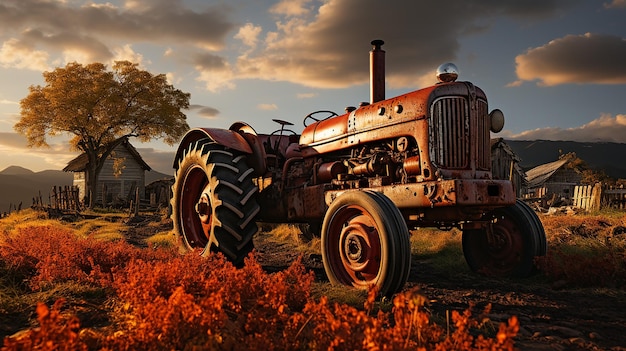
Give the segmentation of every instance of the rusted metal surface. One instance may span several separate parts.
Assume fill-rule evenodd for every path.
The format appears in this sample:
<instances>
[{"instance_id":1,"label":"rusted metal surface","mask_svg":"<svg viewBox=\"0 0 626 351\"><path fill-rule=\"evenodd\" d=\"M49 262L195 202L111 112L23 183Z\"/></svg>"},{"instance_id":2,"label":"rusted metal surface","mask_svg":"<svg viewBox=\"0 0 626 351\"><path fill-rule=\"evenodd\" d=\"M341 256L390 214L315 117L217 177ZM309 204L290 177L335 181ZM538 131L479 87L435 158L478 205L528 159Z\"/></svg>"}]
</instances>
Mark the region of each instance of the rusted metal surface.
<instances>
[{"instance_id":1,"label":"rusted metal surface","mask_svg":"<svg viewBox=\"0 0 626 351\"><path fill-rule=\"evenodd\" d=\"M373 48L370 52L370 103L374 103L385 99L385 51L381 47L385 42L381 40L375 40L371 42Z\"/></svg>"},{"instance_id":2,"label":"rusted metal surface","mask_svg":"<svg viewBox=\"0 0 626 351\"><path fill-rule=\"evenodd\" d=\"M243 137L250 147L251 153L248 157L248 164L255 170L255 176L263 176L267 169L267 165L265 149L260 138L259 138L257 133L251 126L244 122L235 122L230 126L229 130L239 133Z\"/></svg>"},{"instance_id":3,"label":"rusted metal surface","mask_svg":"<svg viewBox=\"0 0 626 351\"><path fill-rule=\"evenodd\" d=\"M504 180L454 179L455 180L432 181L410 184L393 185L370 188L386 195L393 200L395 205L401 209L422 208L427 209L437 207L460 206L484 206L488 208L495 206L507 206L515 204L516 198L511 182ZM349 190L327 191L324 202L328 205L344 192Z\"/></svg>"},{"instance_id":4,"label":"rusted metal surface","mask_svg":"<svg viewBox=\"0 0 626 351\"><path fill-rule=\"evenodd\" d=\"M182 153L187 149L189 145L196 142L201 139L208 138L222 145L248 154L252 154L252 149L246 140L238 133L234 131L215 128L196 128L189 131L183 138L179 145L174 162L173 168L174 166L175 170L178 166L178 161L182 158Z\"/></svg>"},{"instance_id":5,"label":"rusted metal surface","mask_svg":"<svg viewBox=\"0 0 626 351\"><path fill-rule=\"evenodd\" d=\"M317 175L317 182L329 183L332 179L336 179L340 174L348 172L346 168L341 162L335 161L333 162L322 163L319 167Z\"/></svg>"}]
</instances>

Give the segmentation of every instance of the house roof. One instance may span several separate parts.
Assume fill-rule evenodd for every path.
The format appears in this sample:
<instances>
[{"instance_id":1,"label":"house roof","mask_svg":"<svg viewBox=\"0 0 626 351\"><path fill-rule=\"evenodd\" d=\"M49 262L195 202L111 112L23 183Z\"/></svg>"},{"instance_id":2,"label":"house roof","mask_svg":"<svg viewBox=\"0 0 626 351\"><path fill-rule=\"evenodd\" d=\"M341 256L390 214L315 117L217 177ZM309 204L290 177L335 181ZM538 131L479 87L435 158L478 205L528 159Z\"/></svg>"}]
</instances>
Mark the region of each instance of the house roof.
<instances>
[{"instance_id":1,"label":"house roof","mask_svg":"<svg viewBox=\"0 0 626 351\"><path fill-rule=\"evenodd\" d=\"M541 185L547 181L551 176L571 159L564 157L561 159L535 167L531 169L526 172L528 183L528 188L533 188Z\"/></svg>"},{"instance_id":2,"label":"house roof","mask_svg":"<svg viewBox=\"0 0 626 351\"><path fill-rule=\"evenodd\" d=\"M522 178L523 183L526 184L527 180L527 174L519 164L521 160L517 154L513 150L502 138L494 138L490 140L491 146L491 151L498 148L502 149L506 154L510 156L513 161L513 167L516 173L518 173Z\"/></svg>"},{"instance_id":3,"label":"house roof","mask_svg":"<svg viewBox=\"0 0 626 351\"><path fill-rule=\"evenodd\" d=\"M67 166L62 171L69 172L84 172L88 163L88 158L86 153L82 153L82 154L68 162ZM151 168L142 158L139 153L132 144L131 145L126 137L118 147L125 147L139 165L145 170L149 171Z\"/></svg>"},{"instance_id":4,"label":"house roof","mask_svg":"<svg viewBox=\"0 0 626 351\"><path fill-rule=\"evenodd\" d=\"M491 151L497 148L501 148L503 150L509 155L511 156L514 161L519 162L522 160L519 157L506 142L504 142L503 138L494 138L490 140L491 147Z\"/></svg>"}]
</instances>

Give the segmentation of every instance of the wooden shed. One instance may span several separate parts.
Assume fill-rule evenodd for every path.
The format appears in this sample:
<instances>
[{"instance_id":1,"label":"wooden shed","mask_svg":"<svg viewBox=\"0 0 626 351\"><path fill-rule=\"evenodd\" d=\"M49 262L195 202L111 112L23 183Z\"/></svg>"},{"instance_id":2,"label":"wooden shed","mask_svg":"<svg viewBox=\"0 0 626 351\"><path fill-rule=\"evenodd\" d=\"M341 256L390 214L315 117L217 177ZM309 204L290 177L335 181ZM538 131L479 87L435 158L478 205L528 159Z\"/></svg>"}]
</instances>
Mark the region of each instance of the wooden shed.
<instances>
[{"instance_id":1,"label":"wooden shed","mask_svg":"<svg viewBox=\"0 0 626 351\"><path fill-rule=\"evenodd\" d=\"M491 153L492 175L494 179L511 180L515 189L517 197L521 197L525 190L526 186L526 174L519 164L521 160L505 142L502 138L491 139Z\"/></svg>"},{"instance_id":2,"label":"wooden shed","mask_svg":"<svg viewBox=\"0 0 626 351\"><path fill-rule=\"evenodd\" d=\"M126 137L113 151L109 157L107 158L98 178L97 193L95 197L95 203L105 206L110 206L123 205L134 199L137 188L142 201L145 196L145 171L150 171L151 169L138 152L130 143ZM78 187L79 191L79 198L84 200L87 193L86 185L87 167L88 160L87 155L83 153L69 162L63 171L74 172L73 185ZM121 162L121 168L114 165L116 161Z\"/></svg>"},{"instance_id":3,"label":"wooden shed","mask_svg":"<svg viewBox=\"0 0 626 351\"><path fill-rule=\"evenodd\" d=\"M528 188L526 197L532 198L555 199L561 200L565 203L571 203L575 186L579 185L582 179L582 175L580 171L574 167L568 167L569 163L576 157L572 154L568 154L560 157L558 160L535 167L527 171Z\"/></svg>"}]
</instances>

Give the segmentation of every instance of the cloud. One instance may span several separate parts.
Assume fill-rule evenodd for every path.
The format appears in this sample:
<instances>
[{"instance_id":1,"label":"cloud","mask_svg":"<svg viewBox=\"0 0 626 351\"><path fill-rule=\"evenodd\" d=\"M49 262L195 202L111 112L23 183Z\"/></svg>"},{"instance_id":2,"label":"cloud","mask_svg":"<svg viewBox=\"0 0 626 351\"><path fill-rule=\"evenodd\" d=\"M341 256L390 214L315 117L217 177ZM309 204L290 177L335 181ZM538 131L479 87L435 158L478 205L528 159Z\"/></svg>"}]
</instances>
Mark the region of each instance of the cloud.
<instances>
[{"instance_id":1,"label":"cloud","mask_svg":"<svg viewBox=\"0 0 626 351\"><path fill-rule=\"evenodd\" d=\"M553 14L558 10L574 5L575 1L531 1L521 2L512 0L485 3L480 1L454 0L442 2L391 0L383 2L376 0L328 0L312 12L309 1L288 2L283 0L272 8L272 13L278 16L276 28L265 33L265 47L239 58L234 69L237 78L260 79L286 81L312 87L329 88L339 88L366 83L369 78L368 72L370 41L374 39L382 39L386 41L384 48L387 52L387 83L391 88L414 87L435 82L434 71L438 65L444 62L454 60L460 47L459 38L490 29L493 18L504 15L520 19L543 18Z\"/></svg>"},{"instance_id":2,"label":"cloud","mask_svg":"<svg viewBox=\"0 0 626 351\"><path fill-rule=\"evenodd\" d=\"M69 144L63 137L54 137L49 139L49 147L35 148L29 148L25 137L17 133L4 132L0 132L0 153L3 157L0 168L12 165L18 164L29 169L36 171L47 169L55 169L60 170L67 165L69 161L77 156L76 152L71 152ZM6 162L13 162L13 164L6 164Z\"/></svg>"},{"instance_id":3,"label":"cloud","mask_svg":"<svg viewBox=\"0 0 626 351\"><path fill-rule=\"evenodd\" d=\"M530 49L525 53L516 57L516 72L520 81L538 81L540 85L552 86L562 84L575 83L614 84L626 84L626 39L617 36L586 33L582 35L570 35L554 40L540 47Z\"/></svg>"},{"instance_id":4,"label":"cloud","mask_svg":"<svg viewBox=\"0 0 626 351\"><path fill-rule=\"evenodd\" d=\"M311 9L306 7L312 0L282 0L270 8L270 13L288 16L299 16L310 13Z\"/></svg>"},{"instance_id":5,"label":"cloud","mask_svg":"<svg viewBox=\"0 0 626 351\"><path fill-rule=\"evenodd\" d=\"M145 62L144 57L141 53L135 52L130 44L126 44L120 47L113 48L113 61L129 61L138 64L140 69L145 69L145 65L151 62Z\"/></svg>"},{"instance_id":6,"label":"cloud","mask_svg":"<svg viewBox=\"0 0 626 351\"><path fill-rule=\"evenodd\" d=\"M218 116L220 112L219 110L212 107L205 106L195 104L197 105L190 105L189 110L195 111L200 116L209 119L214 119Z\"/></svg>"},{"instance_id":7,"label":"cloud","mask_svg":"<svg viewBox=\"0 0 626 351\"><path fill-rule=\"evenodd\" d=\"M204 52L196 52L191 58L194 65L199 74L199 76L195 79L205 83L205 88L210 91L215 92L224 89L235 89L235 83L233 82L234 74L231 65L224 57L210 53Z\"/></svg>"},{"instance_id":8,"label":"cloud","mask_svg":"<svg viewBox=\"0 0 626 351\"><path fill-rule=\"evenodd\" d=\"M130 42L141 42L159 44L166 42L189 45L206 50L219 50L223 48L227 34L236 27L229 19L230 11L226 5L205 5L202 10L196 11L186 8L183 1L143 0L126 1L121 8L108 2L104 4L96 4L86 1L5 0L0 5L0 19L5 37L10 35L11 39L3 38L5 51L1 63L5 66L26 69L38 69L50 65L50 60L66 60L76 58L100 61L110 60L114 55L114 47L122 47ZM19 48L41 55L35 63L27 64L26 59L19 60L9 55L11 50Z\"/></svg>"},{"instance_id":9,"label":"cloud","mask_svg":"<svg viewBox=\"0 0 626 351\"><path fill-rule=\"evenodd\" d=\"M357 0L279 0L268 11L275 19L275 27L265 29L254 23L238 24L231 20L233 7L223 2L213 5L204 3L198 10L191 9L183 0L125 0L118 6L114 1L97 4L86 0L61 1L33 0L5 0L0 3L0 21L4 33L0 37L4 50L0 50L0 66L24 69L48 70L50 66L61 66L69 60L109 62L121 56L139 60L144 58L129 46L148 44L162 50L167 58L182 62L195 68L198 80L210 91L234 88L237 79L256 79L291 82L310 87L339 88L366 83L368 79L368 53L371 40L380 38L386 41L384 49L390 53L387 57L387 83L390 88L418 87L435 82L433 71L441 63L455 59L460 46L459 38L488 30L496 17L507 16L528 21L544 18L577 3L573 0L529 1L506 0L486 3L479 0L451 0L446 2ZM240 48L225 46L234 38L244 46ZM233 59L226 59L228 52L239 50L240 56Z\"/></svg>"},{"instance_id":10,"label":"cloud","mask_svg":"<svg viewBox=\"0 0 626 351\"><path fill-rule=\"evenodd\" d=\"M296 95L298 99L304 99L313 98L317 96L319 94L315 93L299 93Z\"/></svg>"},{"instance_id":11,"label":"cloud","mask_svg":"<svg viewBox=\"0 0 626 351\"><path fill-rule=\"evenodd\" d=\"M607 8L613 8L622 9L626 9L626 0L612 0L612 1L608 3L604 3L604 7Z\"/></svg>"},{"instance_id":12,"label":"cloud","mask_svg":"<svg viewBox=\"0 0 626 351\"><path fill-rule=\"evenodd\" d=\"M27 141L25 137L17 133L5 132L0 132L0 146L7 148L25 148L27 145Z\"/></svg>"},{"instance_id":13,"label":"cloud","mask_svg":"<svg viewBox=\"0 0 626 351\"><path fill-rule=\"evenodd\" d=\"M170 175L174 175L173 165L175 156L175 150L168 151L160 150L152 148L146 148L136 147L137 151L138 151L142 158L153 170Z\"/></svg>"},{"instance_id":14,"label":"cloud","mask_svg":"<svg viewBox=\"0 0 626 351\"><path fill-rule=\"evenodd\" d=\"M233 38L241 40L244 44L252 49L256 47L258 40L259 35L263 29L259 26L256 26L251 23L247 23L246 25L240 28L238 32Z\"/></svg>"},{"instance_id":15,"label":"cloud","mask_svg":"<svg viewBox=\"0 0 626 351\"><path fill-rule=\"evenodd\" d=\"M40 71L48 70L49 65L47 63L49 56L47 52L40 50L35 50L31 47L24 45L16 38L11 38L3 43L0 49L0 66L21 69L26 69Z\"/></svg>"},{"instance_id":16,"label":"cloud","mask_svg":"<svg viewBox=\"0 0 626 351\"><path fill-rule=\"evenodd\" d=\"M609 114L602 114L600 117L584 125L577 127L564 129L557 127L553 127L530 130L517 134L503 132L502 136L509 139L528 140L556 140L586 142L596 142L600 141L607 142L626 143L626 114L620 114L613 116Z\"/></svg>"},{"instance_id":17,"label":"cloud","mask_svg":"<svg viewBox=\"0 0 626 351\"><path fill-rule=\"evenodd\" d=\"M276 104L272 103L263 103L257 105L257 109L262 110L270 111L279 109L278 108L278 106Z\"/></svg>"}]
</instances>

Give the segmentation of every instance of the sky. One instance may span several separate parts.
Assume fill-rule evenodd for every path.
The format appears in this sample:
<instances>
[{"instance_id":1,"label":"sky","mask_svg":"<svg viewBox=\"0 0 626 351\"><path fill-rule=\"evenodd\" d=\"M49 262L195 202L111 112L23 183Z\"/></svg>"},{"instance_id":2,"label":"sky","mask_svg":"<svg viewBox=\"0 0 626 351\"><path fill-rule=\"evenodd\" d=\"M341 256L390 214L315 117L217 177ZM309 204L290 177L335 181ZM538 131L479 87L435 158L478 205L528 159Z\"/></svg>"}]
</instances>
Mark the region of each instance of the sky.
<instances>
[{"instance_id":1,"label":"sky","mask_svg":"<svg viewBox=\"0 0 626 351\"><path fill-rule=\"evenodd\" d=\"M236 121L247 121L258 133L269 133L280 128L272 119L291 121L293 131L302 132L304 115L317 110L330 110L342 113L345 107L369 100L369 54L372 39L383 39L386 53L386 98L435 84L435 69L444 62L454 62L460 70L459 81L470 81L486 92L490 107L502 109L506 120L503 132L491 135L508 139L593 141L626 143L626 0L449 0L445 1L367 0L125 0L94 1L74 0L0 0L0 170L16 165L36 171L61 169L78 154L69 150L68 135L48 137L49 148L27 148L26 139L12 128L20 118L20 101L28 95L29 86L44 85L43 74L73 62L84 64L100 62L110 67L115 61L127 60L154 74L166 74L173 87L191 94L190 108L184 111L190 127L227 128ZM155 171L173 175L172 162L177 145L168 145L159 140L146 143L130 140L145 160Z\"/></svg>"}]
</instances>

